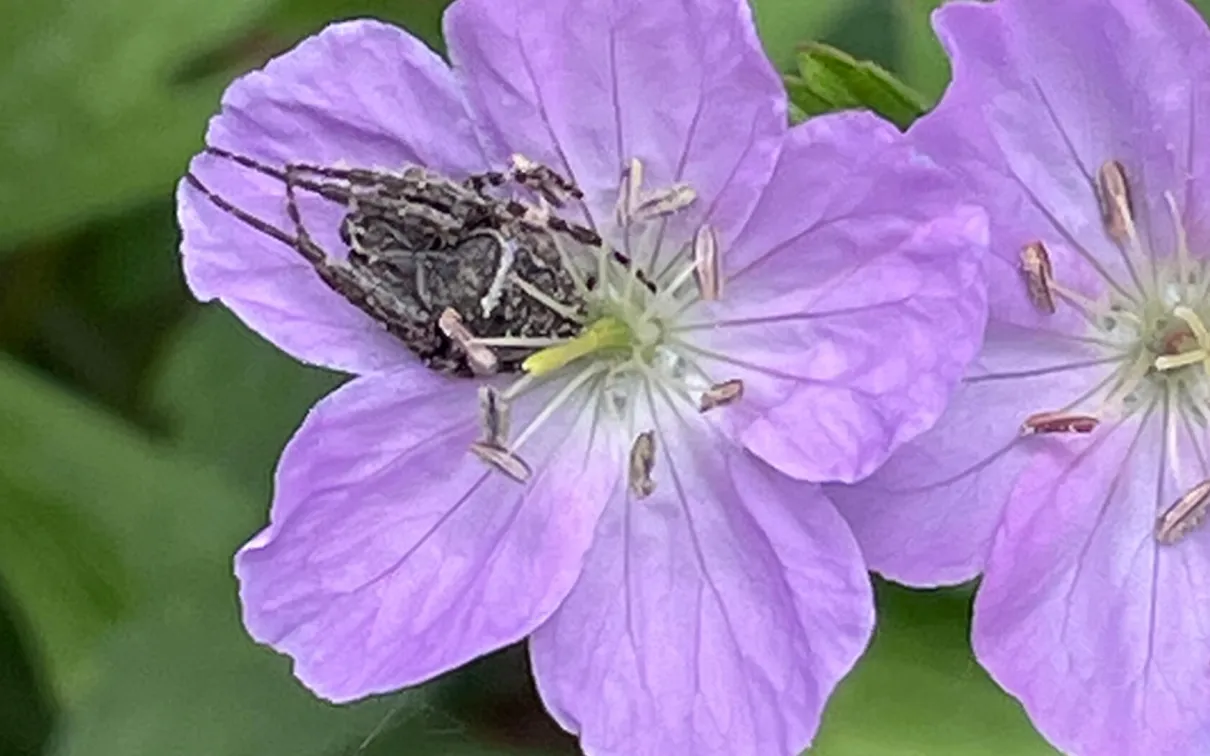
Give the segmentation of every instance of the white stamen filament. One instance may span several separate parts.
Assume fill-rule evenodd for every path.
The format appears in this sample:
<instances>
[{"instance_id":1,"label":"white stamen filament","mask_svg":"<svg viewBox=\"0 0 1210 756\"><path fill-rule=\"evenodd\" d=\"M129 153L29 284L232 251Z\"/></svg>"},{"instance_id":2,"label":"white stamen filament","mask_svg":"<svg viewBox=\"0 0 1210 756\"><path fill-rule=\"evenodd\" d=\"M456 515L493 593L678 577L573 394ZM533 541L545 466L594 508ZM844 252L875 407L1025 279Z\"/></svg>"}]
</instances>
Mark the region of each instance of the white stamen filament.
<instances>
[{"instance_id":1,"label":"white stamen filament","mask_svg":"<svg viewBox=\"0 0 1210 756\"><path fill-rule=\"evenodd\" d=\"M1191 268L1190 251L1188 247L1188 242L1186 230L1174 196L1171 191L1166 191L1164 196L1177 237L1177 246L1176 255L1178 263L1178 273L1179 281L1178 290L1182 300L1188 299L1191 294L1189 279Z\"/></svg>"},{"instance_id":2,"label":"white stamen filament","mask_svg":"<svg viewBox=\"0 0 1210 756\"><path fill-rule=\"evenodd\" d=\"M562 266L572 279L577 292L581 298L588 298L590 290L580 268L572 259L566 247L566 243L561 234L551 234L554 245Z\"/></svg>"},{"instance_id":3,"label":"white stamen filament","mask_svg":"<svg viewBox=\"0 0 1210 756\"><path fill-rule=\"evenodd\" d=\"M583 318L579 312L555 300L521 277L514 274L510 276L510 280L528 296L569 321L583 323Z\"/></svg>"},{"instance_id":4,"label":"white stamen filament","mask_svg":"<svg viewBox=\"0 0 1210 756\"><path fill-rule=\"evenodd\" d=\"M522 348L542 348L565 343L569 340L565 338L523 337L476 337L471 339L470 343L489 347Z\"/></svg>"},{"instance_id":5,"label":"white stamen filament","mask_svg":"<svg viewBox=\"0 0 1210 756\"><path fill-rule=\"evenodd\" d=\"M595 362L590 364L577 375L566 383L553 398L549 401L512 444L511 449L514 453L520 449L546 421L550 419L567 401L570 397L590 379L608 370L607 366L600 363Z\"/></svg>"},{"instance_id":6,"label":"white stamen filament","mask_svg":"<svg viewBox=\"0 0 1210 756\"><path fill-rule=\"evenodd\" d=\"M500 395L504 402L510 402L528 393L528 391L547 380L530 374L524 374L513 383Z\"/></svg>"},{"instance_id":7,"label":"white stamen filament","mask_svg":"<svg viewBox=\"0 0 1210 756\"><path fill-rule=\"evenodd\" d=\"M696 263L690 263L682 268L673 280L662 293L668 299L677 299L676 294L688 281L697 275L697 267Z\"/></svg>"},{"instance_id":8,"label":"white stamen filament","mask_svg":"<svg viewBox=\"0 0 1210 756\"><path fill-rule=\"evenodd\" d=\"M1080 293L1052 281L1051 286L1052 291L1064 299L1070 304L1076 307L1085 318L1091 322L1095 322L1102 307L1097 303Z\"/></svg>"},{"instance_id":9,"label":"white stamen filament","mask_svg":"<svg viewBox=\"0 0 1210 756\"><path fill-rule=\"evenodd\" d=\"M1149 353L1142 351L1138 355L1128 369L1120 374L1120 378L1117 384L1110 392L1102 403L1091 413L1098 416L1106 413L1110 408L1121 405L1126 397L1136 391L1140 386L1153 366Z\"/></svg>"}]
</instances>

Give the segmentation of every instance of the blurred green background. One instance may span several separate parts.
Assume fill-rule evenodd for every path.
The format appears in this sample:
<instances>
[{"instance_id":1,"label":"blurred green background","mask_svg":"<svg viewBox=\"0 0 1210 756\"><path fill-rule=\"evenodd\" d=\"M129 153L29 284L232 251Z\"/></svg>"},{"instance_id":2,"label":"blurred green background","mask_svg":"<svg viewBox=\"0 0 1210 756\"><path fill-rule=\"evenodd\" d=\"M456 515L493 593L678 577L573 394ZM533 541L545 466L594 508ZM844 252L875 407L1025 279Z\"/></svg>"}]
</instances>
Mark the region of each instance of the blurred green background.
<instances>
[{"instance_id":1,"label":"blurred green background","mask_svg":"<svg viewBox=\"0 0 1210 756\"><path fill-rule=\"evenodd\" d=\"M45 0L7 5L0 38L0 756L269 756L573 754L575 743L547 720L527 678L524 650L511 648L416 691L339 709L315 701L291 679L286 661L248 641L239 625L230 555L265 520L274 458L311 402L337 384L339 377L304 367L279 354L221 309L191 302L179 273L172 192L227 81L332 20L368 14L396 21L440 48L440 0ZM881 624L872 651L834 698L815 752L827 756L1053 754L973 661L966 642L970 591L915 593L880 585ZM821 39L882 64L934 99L944 87L948 68L927 23L933 0L757 0L757 15L769 54L788 70L798 43Z\"/></svg>"}]
</instances>

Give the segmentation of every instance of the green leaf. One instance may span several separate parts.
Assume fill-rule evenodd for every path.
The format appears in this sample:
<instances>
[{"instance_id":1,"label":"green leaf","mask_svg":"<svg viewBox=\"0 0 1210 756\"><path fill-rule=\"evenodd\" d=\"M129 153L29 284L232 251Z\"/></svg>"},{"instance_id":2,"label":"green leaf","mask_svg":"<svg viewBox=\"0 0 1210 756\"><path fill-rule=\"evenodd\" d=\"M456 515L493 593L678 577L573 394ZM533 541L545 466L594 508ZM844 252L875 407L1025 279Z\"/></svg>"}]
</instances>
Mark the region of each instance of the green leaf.
<instances>
[{"instance_id":1,"label":"green leaf","mask_svg":"<svg viewBox=\"0 0 1210 756\"><path fill-rule=\"evenodd\" d=\"M5 586L0 580L0 754L7 756L35 756L41 754L52 725L52 707L33 661L32 635L17 616Z\"/></svg>"},{"instance_id":2,"label":"green leaf","mask_svg":"<svg viewBox=\"0 0 1210 756\"><path fill-rule=\"evenodd\" d=\"M241 628L229 583L218 575L198 576L184 584L192 598L170 602L171 610L150 613L122 626L102 650L97 670L100 681L85 700L69 711L54 756L316 756L352 752L375 726L391 715L393 709L415 706L424 696L418 691L340 708L320 701L291 678L288 661L254 645Z\"/></svg>"},{"instance_id":3,"label":"green leaf","mask_svg":"<svg viewBox=\"0 0 1210 756\"><path fill-rule=\"evenodd\" d=\"M968 642L970 591L914 591L882 583L877 592L879 625L871 648L838 690L825 713L823 727L810 756L969 756L976 753L1003 756L1053 756L1056 752L1034 731L1018 704L995 685L972 656Z\"/></svg>"},{"instance_id":4,"label":"green leaf","mask_svg":"<svg viewBox=\"0 0 1210 756\"><path fill-rule=\"evenodd\" d=\"M5 503L0 509L0 572L35 631L33 635L39 656L47 661L49 678L59 698L70 698L86 682L88 656L98 638L129 609L131 585L119 556L93 519L80 512L49 487L39 473L20 470L7 454L15 435L10 427L0 434L0 453L6 456L0 464L0 497Z\"/></svg>"},{"instance_id":5,"label":"green leaf","mask_svg":"<svg viewBox=\"0 0 1210 756\"><path fill-rule=\"evenodd\" d=\"M848 109L866 108L905 128L926 111L927 105L924 98L884 69L869 61L860 61L833 47L820 43L808 43L798 57L798 74L786 76L787 89L792 103L808 116Z\"/></svg>"},{"instance_id":6,"label":"green leaf","mask_svg":"<svg viewBox=\"0 0 1210 756\"><path fill-rule=\"evenodd\" d=\"M222 82L215 79L196 86L174 83L174 76L185 61L238 37L241 29L269 9L272 0L91 0L87 2L51 0L13 5L6 12L0 36L0 162L0 248L9 247L33 235L115 210L136 199L169 192L190 153L200 146L208 115L215 109Z\"/></svg>"}]
</instances>

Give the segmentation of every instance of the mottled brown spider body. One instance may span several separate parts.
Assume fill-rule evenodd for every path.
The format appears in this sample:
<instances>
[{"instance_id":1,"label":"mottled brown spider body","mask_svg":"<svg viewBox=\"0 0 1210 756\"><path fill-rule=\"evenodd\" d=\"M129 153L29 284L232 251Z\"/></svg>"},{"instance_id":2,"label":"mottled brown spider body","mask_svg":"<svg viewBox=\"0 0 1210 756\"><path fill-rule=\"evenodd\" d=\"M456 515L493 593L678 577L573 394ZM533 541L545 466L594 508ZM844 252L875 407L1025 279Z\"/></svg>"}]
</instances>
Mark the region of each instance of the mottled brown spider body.
<instances>
[{"instance_id":1,"label":"mottled brown spider body","mask_svg":"<svg viewBox=\"0 0 1210 756\"><path fill-rule=\"evenodd\" d=\"M509 173L485 173L458 181L415 165L396 172L290 164L280 169L212 147L210 153L283 182L287 214L294 226L292 234L251 215L208 189L191 172L185 178L210 201L239 220L295 249L331 289L384 327L434 370L460 376L497 371L516 372L532 348L502 347L493 350L489 366L440 325L443 314L453 310L467 334L477 339L556 339L574 336L580 328L583 298L558 249L556 234L581 245L600 246L601 240L592 230L568 223L550 212L568 197L579 198L578 189L547 168L520 159ZM338 234L348 250L343 259L320 248L303 224L296 199L297 191L312 192L344 208ZM540 205L493 193L511 182L543 198Z\"/></svg>"}]
</instances>

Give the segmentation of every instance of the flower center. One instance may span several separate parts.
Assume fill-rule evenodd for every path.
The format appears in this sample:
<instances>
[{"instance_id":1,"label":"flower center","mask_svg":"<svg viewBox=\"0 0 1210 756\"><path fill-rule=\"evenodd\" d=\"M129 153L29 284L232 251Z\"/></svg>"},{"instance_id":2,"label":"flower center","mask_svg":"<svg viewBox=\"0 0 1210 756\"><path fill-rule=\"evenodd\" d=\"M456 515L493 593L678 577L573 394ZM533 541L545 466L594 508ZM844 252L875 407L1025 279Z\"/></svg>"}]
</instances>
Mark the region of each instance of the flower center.
<instances>
[{"instance_id":1,"label":"flower center","mask_svg":"<svg viewBox=\"0 0 1210 756\"><path fill-rule=\"evenodd\" d=\"M1182 217L1172 193L1165 194L1175 247L1172 254L1161 258L1140 238L1131 190L1123 165L1111 160L1098 171L1097 188L1105 230L1120 251L1129 282L1118 281L1086 250L1075 248L1105 280L1108 294L1095 301L1057 282L1046 246L1041 242L1028 243L1022 252L1021 265L1032 301L1043 313L1054 314L1060 301L1080 312L1088 325L1083 339L1102 352L1112 369L1107 377L1064 408L1035 413L1025 420L1022 433L1092 433L1102 418L1160 411L1167 414L1166 460L1175 479L1187 487L1187 493L1158 516L1155 535L1161 543L1175 543L1204 519L1210 506L1210 480L1188 481L1189 467L1182 464L1177 429L1204 432L1210 425L1210 306L1210 272L1202 259L1192 260Z\"/></svg>"},{"instance_id":2,"label":"flower center","mask_svg":"<svg viewBox=\"0 0 1210 756\"><path fill-rule=\"evenodd\" d=\"M541 426L569 403L604 413L621 426L633 440L628 470L631 492L640 499L654 491L655 431L640 427L636 406L642 398L686 402L700 413L732 403L742 397L743 385L737 380L714 381L677 338L676 325L697 302L718 299L722 290L717 236L709 225L702 225L660 265L669 221L696 202L696 192L685 183L648 191L643 185L643 165L634 159L624 173L615 210L616 239L593 245L555 236L562 266L575 282L580 308L549 299L541 290L527 291L533 298L583 326L574 337L537 344L508 339L468 340L472 348L539 346L522 364L525 375L502 392L485 387L482 404L484 435L471 449L488 463L522 483L529 478L529 468L517 453ZM519 396L553 380L563 385L522 432L510 440L507 433L507 406Z\"/></svg>"}]
</instances>

